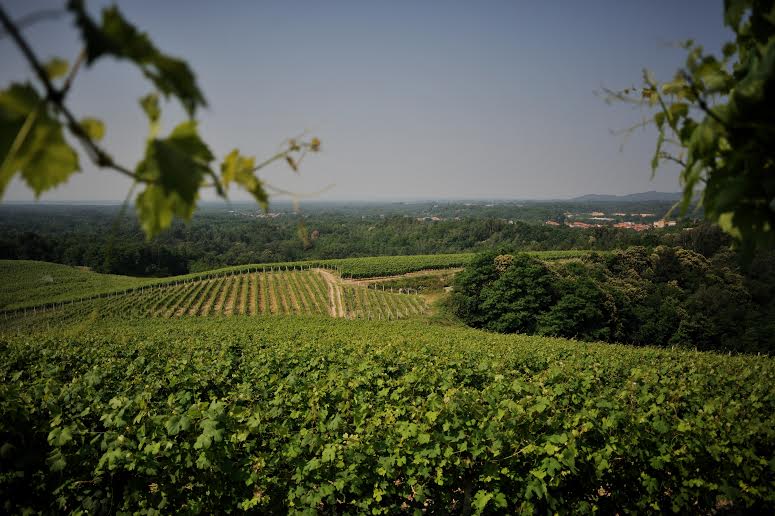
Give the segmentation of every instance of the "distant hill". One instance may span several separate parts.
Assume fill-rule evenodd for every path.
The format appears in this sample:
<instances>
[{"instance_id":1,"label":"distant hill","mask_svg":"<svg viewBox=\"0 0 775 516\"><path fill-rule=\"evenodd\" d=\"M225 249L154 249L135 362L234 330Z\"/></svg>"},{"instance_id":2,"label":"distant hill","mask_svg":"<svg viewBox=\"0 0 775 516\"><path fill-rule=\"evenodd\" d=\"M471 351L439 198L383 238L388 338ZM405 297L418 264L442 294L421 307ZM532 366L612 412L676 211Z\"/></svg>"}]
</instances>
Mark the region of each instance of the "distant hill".
<instances>
[{"instance_id":1,"label":"distant hill","mask_svg":"<svg viewBox=\"0 0 775 516\"><path fill-rule=\"evenodd\" d=\"M623 195L593 194L588 194L570 199L570 201L579 202L625 202L630 201L634 202L655 201L675 201L680 200L682 196L682 192L665 192L650 191L646 192Z\"/></svg>"}]
</instances>

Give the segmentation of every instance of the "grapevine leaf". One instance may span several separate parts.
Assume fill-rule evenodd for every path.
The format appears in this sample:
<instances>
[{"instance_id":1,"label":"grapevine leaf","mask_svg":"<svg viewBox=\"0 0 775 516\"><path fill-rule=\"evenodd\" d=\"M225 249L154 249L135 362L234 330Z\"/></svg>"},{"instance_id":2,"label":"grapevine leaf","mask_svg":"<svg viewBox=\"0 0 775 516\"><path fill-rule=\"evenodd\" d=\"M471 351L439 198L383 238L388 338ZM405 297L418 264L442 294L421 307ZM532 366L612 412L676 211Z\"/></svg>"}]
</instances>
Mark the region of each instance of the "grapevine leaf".
<instances>
[{"instance_id":1,"label":"grapevine leaf","mask_svg":"<svg viewBox=\"0 0 775 516\"><path fill-rule=\"evenodd\" d=\"M150 183L136 198L136 210L142 227L148 238L151 238L170 226L175 216L189 221L193 213L195 204L187 203L175 192L165 192L163 188Z\"/></svg>"},{"instance_id":2,"label":"grapevine leaf","mask_svg":"<svg viewBox=\"0 0 775 516\"><path fill-rule=\"evenodd\" d=\"M151 93L141 98L139 102L143 110L149 119L150 129L150 137L155 138L158 133L161 113L159 102L158 94L154 93Z\"/></svg>"},{"instance_id":3,"label":"grapevine leaf","mask_svg":"<svg viewBox=\"0 0 775 516\"><path fill-rule=\"evenodd\" d=\"M472 501L472 507L476 514L481 514L484 510L489 501L493 498L494 494L483 490L479 490L475 495Z\"/></svg>"},{"instance_id":4,"label":"grapevine leaf","mask_svg":"<svg viewBox=\"0 0 775 516\"><path fill-rule=\"evenodd\" d=\"M39 95L29 84L13 84L10 88L0 93L0 153L3 157L3 163L0 172L0 196L15 173L19 172L38 197L43 192L67 180L71 174L79 169L78 156L65 140L60 122L50 115Z\"/></svg>"},{"instance_id":5,"label":"grapevine leaf","mask_svg":"<svg viewBox=\"0 0 775 516\"><path fill-rule=\"evenodd\" d=\"M92 140L97 141L101 140L104 136L105 132L105 128L104 124L101 120L94 118L85 118L80 121L81 126L84 131Z\"/></svg>"},{"instance_id":6,"label":"grapevine leaf","mask_svg":"<svg viewBox=\"0 0 775 516\"><path fill-rule=\"evenodd\" d=\"M322 462L333 462L336 458L336 446L332 444L328 444L324 447L321 458Z\"/></svg>"},{"instance_id":7,"label":"grapevine leaf","mask_svg":"<svg viewBox=\"0 0 775 516\"><path fill-rule=\"evenodd\" d=\"M58 57L54 57L46 63L44 65L44 69L50 80L51 79L55 79L63 76L68 73L69 65L68 61Z\"/></svg>"},{"instance_id":8,"label":"grapevine leaf","mask_svg":"<svg viewBox=\"0 0 775 516\"><path fill-rule=\"evenodd\" d=\"M208 163L213 160L213 156L208 148L198 135L195 121L187 121L177 126L166 139L154 139L148 142L144 159L138 166L136 172L139 179L150 184L137 198L137 210L144 230L149 238L170 225L174 216L189 220L194 210L199 188L205 174L212 174Z\"/></svg>"},{"instance_id":9,"label":"grapevine leaf","mask_svg":"<svg viewBox=\"0 0 775 516\"><path fill-rule=\"evenodd\" d=\"M233 149L226 157L221 165L221 180L225 189L233 182L237 183L252 195L265 211L268 209L268 196L263 186L263 182L255 175L255 157L241 156L237 149Z\"/></svg>"},{"instance_id":10,"label":"grapevine leaf","mask_svg":"<svg viewBox=\"0 0 775 516\"><path fill-rule=\"evenodd\" d=\"M60 447L64 445L73 439L71 431L69 427L65 427L61 428L56 428L51 431L48 436L48 441L51 445L56 447Z\"/></svg>"}]
</instances>

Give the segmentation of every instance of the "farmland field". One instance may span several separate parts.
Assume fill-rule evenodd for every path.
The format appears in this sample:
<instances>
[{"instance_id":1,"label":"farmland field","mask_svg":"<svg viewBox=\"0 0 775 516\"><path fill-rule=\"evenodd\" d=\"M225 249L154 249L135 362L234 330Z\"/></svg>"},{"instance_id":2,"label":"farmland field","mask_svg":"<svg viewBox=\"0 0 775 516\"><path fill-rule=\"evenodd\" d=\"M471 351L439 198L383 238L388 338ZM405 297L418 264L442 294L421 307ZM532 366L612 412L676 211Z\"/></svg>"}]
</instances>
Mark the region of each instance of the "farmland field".
<instances>
[{"instance_id":1,"label":"farmland field","mask_svg":"<svg viewBox=\"0 0 775 516\"><path fill-rule=\"evenodd\" d=\"M4 440L4 471L18 471L0 479L8 512L57 508L58 512L159 508L163 512L220 512L231 510L391 513L398 507L425 512L483 511L514 512L712 512L722 506L757 512L772 506L775 398L775 363L772 359L574 342L562 339L496 335L464 328L435 327L423 321L352 321L320 316L284 316L262 318L104 319L0 338L0 432Z\"/></svg>"},{"instance_id":2,"label":"farmland field","mask_svg":"<svg viewBox=\"0 0 775 516\"><path fill-rule=\"evenodd\" d=\"M370 257L242 265L186 275L163 278L139 278L100 274L68 266L43 262L23 260L0 260L0 309L17 309L55 303L62 303L87 298L121 294L149 287L165 288L186 281L190 282L220 278L236 274L264 272L301 271L315 268L329 270L337 273L344 278L364 278L385 277L427 270L458 268L470 262L474 255L470 253L455 254ZM590 251L536 251L526 253L546 261L578 258L588 255Z\"/></svg>"},{"instance_id":3,"label":"farmland field","mask_svg":"<svg viewBox=\"0 0 775 516\"><path fill-rule=\"evenodd\" d=\"M86 296L131 288L150 283L151 279L101 274L75 267L51 263L23 260L0 260L0 309L6 309L72 299L75 295Z\"/></svg>"},{"instance_id":4,"label":"farmland field","mask_svg":"<svg viewBox=\"0 0 775 516\"><path fill-rule=\"evenodd\" d=\"M79 301L80 284L52 290L57 303L38 290L30 297L44 303L3 313L0 323L0 429L3 463L0 484L4 512L134 511L146 508L167 512L223 512L228 509L279 512L393 513L396 507L415 512L715 512L720 508L766 513L775 503L775 362L771 358L586 343L554 338L497 334L435 323L425 296L396 292L414 281L438 290L453 272L401 276L369 283L340 275L383 277L391 270L433 269L432 259L411 257L393 268L382 258L356 259L326 268L304 263L237 267L193 275L140 282L92 284L97 296ZM22 269L33 277L49 265L29 262ZM455 263L445 257L435 264Z\"/></svg>"},{"instance_id":5,"label":"farmland field","mask_svg":"<svg viewBox=\"0 0 775 516\"><path fill-rule=\"evenodd\" d=\"M258 272L232 271L209 278L204 277L180 279L163 283L143 283L132 289L109 292L98 297L79 300L72 298L70 302L55 302L3 313L0 319L0 327L20 330L37 321L52 324L98 316L147 317L218 316L297 315L324 315L343 318L398 319L427 313L427 303L419 296L342 282L337 276L323 269Z\"/></svg>"}]
</instances>

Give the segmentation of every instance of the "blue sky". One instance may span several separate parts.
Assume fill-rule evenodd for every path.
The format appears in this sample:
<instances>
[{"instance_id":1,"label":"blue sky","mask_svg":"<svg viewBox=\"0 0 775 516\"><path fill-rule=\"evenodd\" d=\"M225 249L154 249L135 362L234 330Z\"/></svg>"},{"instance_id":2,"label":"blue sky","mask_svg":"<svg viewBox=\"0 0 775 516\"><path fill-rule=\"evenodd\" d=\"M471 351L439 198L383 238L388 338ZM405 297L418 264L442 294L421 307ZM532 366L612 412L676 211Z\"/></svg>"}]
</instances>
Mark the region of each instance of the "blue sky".
<instances>
[{"instance_id":1,"label":"blue sky","mask_svg":"<svg viewBox=\"0 0 775 516\"><path fill-rule=\"evenodd\" d=\"M731 36L722 24L722 0L679 1L424 1L296 2L133 1L117 2L126 17L149 34L161 50L186 59L195 70L210 107L198 116L201 132L219 158L235 147L261 158L272 154L285 139L305 131L322 139L323 153L307 158L298 177L280 163L262 175L274 185L301 193L335 185L318 199L515 198L561 198L590 193L630 193L647 190L678 191L677 171L664 169L651 181L649 164L656 135L642 130L626 141L610 132L637 123L645 113L626 105L607 105L594 93L603 87L620 88L639 84L644 66L665 80L683 63L684 52L674 44L691 37L713 51ZM105 145L118 161L133 167L142 155L147 126L136 100L151 89L128 63L105 60L78 75L68 104L79 116L96 115L108 124ZM83 169L68 184L42 196L49 201L124 199L129 182L113 172L97 170L82 157ZM43 22L24 31L42 58L58 55L73 60L80 44L68 18ZM0 85L31 77L28 68L8 37L0 39ZM62 3L12 0L3 4L15 17ZM33 199L31 191L16 181L5 195L7 200ZM168 104L163 115L166 130L184 118L177 106ZM89 3L95 15L104 3Z\"/></svg>"}]
</instances>

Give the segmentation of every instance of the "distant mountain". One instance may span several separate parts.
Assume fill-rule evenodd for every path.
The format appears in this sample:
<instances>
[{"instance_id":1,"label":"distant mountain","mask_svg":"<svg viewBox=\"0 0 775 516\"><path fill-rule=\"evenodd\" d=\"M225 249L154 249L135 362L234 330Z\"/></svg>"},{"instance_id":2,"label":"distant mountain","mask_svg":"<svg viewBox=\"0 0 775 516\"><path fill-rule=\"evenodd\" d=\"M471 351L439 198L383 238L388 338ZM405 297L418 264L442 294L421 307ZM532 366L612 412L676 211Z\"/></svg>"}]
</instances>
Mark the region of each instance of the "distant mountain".
<instances>
[{"instance_id":1,"label":"distant mountain","mask_svg":"<svg viewBox=\"0 0 775 516\"><path fill-rule=\"evenodd\" d=\"M570 199L570 201L577 202L621 202L668 201L673 202L682 199L682 192L664 192L650 191L640 193L621 195L593 194L588 194Z\"/></svg>"}]
</instances>

